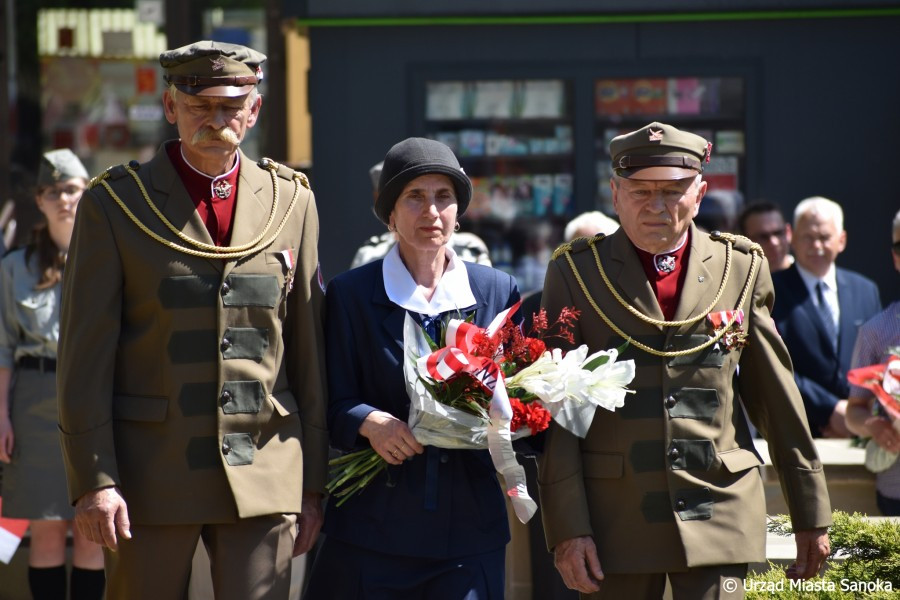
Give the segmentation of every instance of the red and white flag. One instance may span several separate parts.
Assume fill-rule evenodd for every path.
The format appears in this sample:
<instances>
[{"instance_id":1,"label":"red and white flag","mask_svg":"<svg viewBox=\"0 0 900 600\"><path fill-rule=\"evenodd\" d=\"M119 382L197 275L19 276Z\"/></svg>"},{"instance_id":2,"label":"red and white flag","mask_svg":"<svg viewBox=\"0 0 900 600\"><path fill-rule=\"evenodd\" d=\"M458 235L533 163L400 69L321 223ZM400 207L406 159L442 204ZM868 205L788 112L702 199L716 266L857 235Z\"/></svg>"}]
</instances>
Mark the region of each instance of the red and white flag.
<instances>
[{"instance_id":1,"label":"red and white flag","mask_svg":"<svg viewBox=\"0 0 900 600\"><path fill-rule=\"evenodd\" d=\"M29 525L29 521L21 519L12 519L0 516L0 562L9 564L19 545ZM2 515L2 498L0 498L0 515Z\"/></svg>"}]
</instances>

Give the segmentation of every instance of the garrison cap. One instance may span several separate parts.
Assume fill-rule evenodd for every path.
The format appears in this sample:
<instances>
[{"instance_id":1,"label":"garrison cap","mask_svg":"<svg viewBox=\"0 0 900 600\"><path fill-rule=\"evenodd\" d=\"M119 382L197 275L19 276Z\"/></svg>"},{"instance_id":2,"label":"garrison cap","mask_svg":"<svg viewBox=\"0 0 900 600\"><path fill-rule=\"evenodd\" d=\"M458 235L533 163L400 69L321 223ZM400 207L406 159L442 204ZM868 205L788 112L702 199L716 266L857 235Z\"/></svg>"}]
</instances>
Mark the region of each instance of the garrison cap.
<instances>
[{"instance_id":1,"label":"garrison cap","mask_svg":"<svg viewBox=\"0 0 900 600\"><path fill-rule=\"evenodd\" d=\"M266 59L266 55L241 45L206 40L198 42L159 54L160 63L165 70L165 80L182 92L190 95L228 97L236 97L248 94L264 77L260 66Z\"/></svg>"},{"instance_id":2,"label":"garrison cap","mask_svg":"<svg viewBox=\"0 0 900 600\"><path fill-rule=\"evenodd\" d=\"M60 181L78 177L88 180L90 178L83 164L73 152L67 148L47 152L43 154L40 162L37 181L37 186L52 186Z\"/></svg>"},{"instance_id":3,"label":"garrison cap","mask_svg":"<svg viewBox=\"0 0 900 600\"><path fill-rule=\"evenodd\" d=\"M712 144L700 136L663 123L654 122L636 131L615 137L610 143L609 152L612 159L612 167L617 175L624 178L640 180L675 180L694 176L702 172L704 163L709 161Z\"/></svg>"}]
</instances>

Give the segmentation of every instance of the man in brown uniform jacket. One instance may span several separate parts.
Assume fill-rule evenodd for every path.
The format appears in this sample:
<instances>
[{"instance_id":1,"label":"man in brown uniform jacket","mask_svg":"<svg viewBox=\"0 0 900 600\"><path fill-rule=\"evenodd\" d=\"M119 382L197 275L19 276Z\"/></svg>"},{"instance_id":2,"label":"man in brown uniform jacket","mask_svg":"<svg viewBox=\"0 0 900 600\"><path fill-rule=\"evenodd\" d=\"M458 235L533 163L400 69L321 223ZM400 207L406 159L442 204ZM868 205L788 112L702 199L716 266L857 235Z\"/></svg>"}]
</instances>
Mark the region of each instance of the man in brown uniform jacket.
<instances>
[{"instance_id":1,"label":"man in brown uniform jacket","mask_svg":"<svg viewBox=\"0 0 900 600\"><path fill-rule=\"evenodd\" d=\"M93 180L81 202L65 274L58 371L61 437L77 526L93 541L105 545L108 599L182 599L188 586L193 552L201 537L209 552L217 599L288 598L292 552L307 552L317 536L322 522L321 500L327 471L327 454L321 312L323 297L317 261L318 219L306 177L266 159L255 164L238 149L242 138L258 118L261 100L256 88L265 56L244 46L201 41L160 55L169 86L162 96L167 119L178 127L180 140L166 142L150 162L115 166Z\"/></svg>"},{"instance_id":2,"label":"man in brown uniform jacket","mask_svg":"<svg viewBox=\"0 0 900 600\"><path fill-rule=\"evenodd\" d=\"M655 123L611 141L613 203L622 225L613 235L581 239L559 248L549 266L542 299L551 319L565 306L581 310L574 343L586 343L592 351L620 346L625 338L632 340L623 357L636 360L635 392L617 412L598 411L585 440L552 425L540 466L539 484L545 530L558 568L568 586L592 598L661 598L668 575L676 599L742 597L747 563L765 560L765 499L758 467L760 462L735 393L739 392L752 420L768 441L796 531L797 559L789 575L805 579L817 573L829 551L830 508L822 467L811 438L801 400L793 380L789 356L770 318L774 289L761 249L742 237L702 232L691 224L707 187L700 174L710 148L705 139L664 124Z\"/></svg>"}]
</instances>

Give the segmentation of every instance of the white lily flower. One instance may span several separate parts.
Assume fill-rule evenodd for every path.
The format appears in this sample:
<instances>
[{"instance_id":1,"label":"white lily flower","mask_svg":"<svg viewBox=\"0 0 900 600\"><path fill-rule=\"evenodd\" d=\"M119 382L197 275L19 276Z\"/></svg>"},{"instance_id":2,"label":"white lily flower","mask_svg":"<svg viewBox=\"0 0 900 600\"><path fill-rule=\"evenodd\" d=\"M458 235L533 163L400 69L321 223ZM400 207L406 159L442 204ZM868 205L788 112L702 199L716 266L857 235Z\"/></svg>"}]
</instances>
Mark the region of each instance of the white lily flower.
<instances>
[{"instance_id":1,"label":"white lily flower","mask_svg":"<svg viewBox=\"0 0 900 600\"><path fill-rule=\"evenodd\" d=\"M587 345L582 345L564 355L558 348L546 352L533 364L507 379L507 389L521 388L539 398L558 424L580 437L584 437L593 419L593 414L598 406L611 411L624 405L625 393L634 393L624 387L634 379L635 368L633 360L615 362L618 354L616 350L599 351L589 356ZM585 367L601 356L609 356L607 362L591 371Z\"/></svg>"}]
</instances>

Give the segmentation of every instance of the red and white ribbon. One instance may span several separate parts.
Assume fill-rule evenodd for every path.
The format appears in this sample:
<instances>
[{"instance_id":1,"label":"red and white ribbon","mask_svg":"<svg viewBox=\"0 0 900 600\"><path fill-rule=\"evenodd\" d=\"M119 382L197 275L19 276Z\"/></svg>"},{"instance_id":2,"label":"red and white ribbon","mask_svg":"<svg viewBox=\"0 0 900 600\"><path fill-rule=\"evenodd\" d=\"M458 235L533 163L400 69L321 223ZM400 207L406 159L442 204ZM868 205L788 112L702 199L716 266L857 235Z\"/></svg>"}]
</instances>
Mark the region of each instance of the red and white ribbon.
<instances>
[{"instance_id":1,"label":"red and white ribbon","mask_svg":"<svg viewBox=\"0 0 900 600\"><path fill-rule=\"evenodd\" d=\"M427 375L435 381L446 381L460 373L467 372L479 382L491 398L489 410L490 422L487 433L488 446L495 468L502 476L507 487L506 492L520 521L526 523L536 511L536 504L528 494L524 470L518 463L512 445L510 426L512 411L500 366L489 357L474 356L476 334L483 333L493 339L508 320L519 309L520 301L497 315L486 329L464 321L454 319L449 322L445 334L447 346L419 358L416 363L419 372Z\"/></svg>"},{"instance_id":2,"label":"red and white ribbon","mask_svg":"<svg viewBox=\"0 0 900 600\"><path fill-rule=\"evenodd\" d=\"M717 330L724 326L729 326L732 322L741 325L744 319L744 313L742 309L737 309L735 310L725 310L716 312L712 312L707 315L707 318L716 330Z\"/></svg>"}]
</instances>

